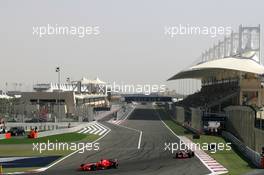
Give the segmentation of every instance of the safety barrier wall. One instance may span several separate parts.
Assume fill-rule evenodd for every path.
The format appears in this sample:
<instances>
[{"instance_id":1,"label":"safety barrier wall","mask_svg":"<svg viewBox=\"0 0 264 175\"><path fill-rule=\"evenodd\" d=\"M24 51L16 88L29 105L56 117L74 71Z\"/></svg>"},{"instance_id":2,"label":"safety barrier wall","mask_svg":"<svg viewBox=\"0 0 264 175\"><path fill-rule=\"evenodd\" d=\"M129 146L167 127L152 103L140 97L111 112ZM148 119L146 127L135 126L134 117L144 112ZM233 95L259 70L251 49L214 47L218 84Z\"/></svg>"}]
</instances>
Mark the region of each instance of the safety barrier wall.
<instances>
[{"instance_id":1,"label":"safety barrier wall","mask_svg":"<svg viewBox=\"0 0 264 175\"><path fill-rule=\"evenodd\" d=\"M174 105L172 105L171 109L171 113L172 117L176 120L176 106Z\"/></svg>"},{"instance_id":2,"label":"safety barrier wall","mask_svg":"<svg viewBox=\"0 0 264 175\"><path fill-rule=\"evenodd\" d=\"M239 151L241 153L253 164L257 167L260 168L261 168L261 155L257 152L253 150L240 141L240 140L230 133L225 131L223 131L222 134L222 136L233 144Z\"/></svg>"},{"instance_id":3,"label":"safety barrier wall","mask_svg":"<svg viewBox=\"0 0 264 175\"><path fill-rule=\"evenodd\" d=\"M183 107L177 106L173 107L172 106L172 110L175 110L175 118L179 123L184 124L186 120L186 113L189 112L190 112L190 127L191 127L196 130L199 131L202 129L202 111L198 108L191 108L191 111L186 111Z\"/></svg>"},{"instance_id":4,"label":"safety barrier wall","mask_svg":"<svg viewBox=\"0 0 264 175\"><path fill-rule=\"evenodd\" d=\"M8 131L10 129L8 128L15 127L23 127L25 131L29 131L30 129L34 129L36 126L38 130L53 130L57 129L61 127L67 127L65 126L69 124L67 123L68 124L64 123L59 123L61 124L55 123L17 123L13 122L11 123L7 123L6 126Z\"/></svg>"},{"instance_id":5,"label":"safety barrier wall","mask_svg":"<svg viewBox=\"0 0 264 175\"><path fill-rule=\"evenodd\" d=\"M191 127L197 131L201 131L202 129L202 111L198 108L191 108Z\"/></svg>"},{"instance_id":6,"label":"safety barrier wall","mask_svg":"<svg viewBox=\"0 0 264 175\"><path fill-rule=\"evenodd\" d=\"M226 130L231 133L240 140L246 145L252 149L255 150L255 140L257 139L264 139L264 135L262 138L261 137L255 138L255 125L254 127L255 121L255 111L249 107L247 106L230 106L224 109L225 110L227 115Z\"/></svg>"},{"instance_id":7,"label":"safety barrier wall","mask_svg":"<svg viewBox=\"0 0 264 175\"><path fill-rule=\"evenodd\" d=\"M182 124L184 123L185 119L185 112L183 107L177 106L176 107L176 121L177 121Z\"/></svg>"},{"instance_id":8,"label":"safety barrier wall","mask_svg":"<svg viewBox=\"0 0 264 175\"><path fill-rule=\"evenodd\" d=\"M53 135L62 134L68 133L75 132L82 129L82 128L87 127L94 124L97 121L93 121L95 122L92 122L81 124L77 126L70 128L68 128L53 130L41 132L38 133L38 137L44 137Z\"/></svg>"},{"instance_id":9,"label":"safety barrier wall","mask_svg":"<svg viewBox=\"0 0 264 175\"><path fill-rule=\"evenodd\" d=\"M176 107L173 103L169 102L170 103L166 103L165 106L166 111L167 111L174 120L176 120Z\"/></svg>"},{"instance_id":10,"label":"safety barrier wall","mask_svg":"<svg viewBox=\"0 0 264 175\"><path fill-rule=\"evenodd\" d=\"M202 118L201 114L202 114L201 110L198 108L192 108L191 111L187 111L182 107L173 105L172 104L170 108L169 105L166 104L165 107L166 111L170 113L171 117L180 124L182 125L190 131L194 133L200 132L200 131L202 127ZM191 120L192 121L186 122L186 113L188 113L189 117Z\"/></svg>"},{"instance_id":11,"label":"safety barrier wall","mask_svg":"<svg viewBox=\"0 0 264 175\"><path fill-rule=\"evenodd\" d=\"M79 124L81 123L73 123L72 126L74 127L68 128L58 129L46 131L43 131L38 133L38 137L43 137L53 135L68 133L75 132L82 129L82 128L87 127L93 124L94 124L95 120L94 122L85 123ZM28 128L32 126L33 129L36 125L37 126L40 128L42 127L37 125L39 125L39 123L38 123L34 125L27 125L27 127L25 123L20 124L18 123L13 123L13 126L20 126L25 125L23 126L24 128L28 127ZM0 140L3 139L5 139L5 134L0 134ZM63 126L66 124L62 123L60 124ZM59 126L57 125L51 125L52 126ZM50 126L50 125L46 125L46 126Z\"/></svg>"},{"instance_id":12,"label":"safety barrier wall","mask_svg":"<svg viewBox=\"0 0 264 175\"><path fill-rule=\"evenodd\" d=\"M259 152L261 152L262 148L263 146L264 148L264 130L261 130L257 128L254 129L255 135L255 150Z\"/></svg>"},{"instance_id":13,"label":"safety barrier wall","mask_svg":"<svg viewBox=\"0 0 264 175\"><path fill-rule=\"evenodd\" d=\"M36 126L38 130L45 130L43 131L49 130L53 130L63 128L67 128L69 124L70 123L70 126L73 127L78 125L82 123L78 122L62 122L53 123L49 122L37 123L21 123L13 122L10 122L6 123L7 130L8 130L12 127L22 127L27 131L31 130L29 129L34 129Z\"/></svg>"}]
</instances>

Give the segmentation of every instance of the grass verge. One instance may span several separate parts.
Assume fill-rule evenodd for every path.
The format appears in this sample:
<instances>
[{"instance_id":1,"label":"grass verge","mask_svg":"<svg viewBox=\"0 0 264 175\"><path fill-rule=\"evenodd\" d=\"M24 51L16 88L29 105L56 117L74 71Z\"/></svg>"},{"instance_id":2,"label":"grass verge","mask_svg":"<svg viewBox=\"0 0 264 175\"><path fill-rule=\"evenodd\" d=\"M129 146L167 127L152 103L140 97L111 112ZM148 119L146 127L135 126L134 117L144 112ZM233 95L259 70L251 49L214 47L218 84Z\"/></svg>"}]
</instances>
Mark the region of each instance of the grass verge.
<instances>
[{"instance_id":1,"label":"grass verge","mask_svg":"<svg viewBox=\"0 0 264 175\"><path fill-rule=\"evenodd\" d=\"M70 133L66 133L68 134L62 134L44 137L35 139L21 138L14 138L2 140L0 140L0 156L3 157L23 157L44 156L65 156L69 154L74 151L68 150L54 150L50 151L46 150L41 153L37 150L33 150L33 143L47 143L48 141L53 143L60 142L66 143L75 142L83 142L81 143L92 142L100 137L98 135L90 134ZM29 167L27 168L5 168L3 169L5 173L16 172L33 170L39 167Z\"/></svg>"}]
</instances>

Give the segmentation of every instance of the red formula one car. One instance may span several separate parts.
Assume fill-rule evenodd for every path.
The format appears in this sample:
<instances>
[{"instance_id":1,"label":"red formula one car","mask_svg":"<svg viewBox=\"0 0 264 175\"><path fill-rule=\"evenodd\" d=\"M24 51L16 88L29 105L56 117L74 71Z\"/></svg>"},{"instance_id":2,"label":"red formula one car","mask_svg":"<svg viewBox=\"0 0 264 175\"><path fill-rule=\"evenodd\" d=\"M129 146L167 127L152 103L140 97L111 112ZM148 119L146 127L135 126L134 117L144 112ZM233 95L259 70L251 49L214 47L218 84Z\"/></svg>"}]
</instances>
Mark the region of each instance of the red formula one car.
<instances>
[{"instance_id":1,"label":"red formula one car","mask_svg":"<svg viewBox=\"0 0 264 175\"><path fill-rule=\"evenodd\" d=\"M114 168L118 168L118 161L115 159L102 159L102 160L98 162L90 163L81 164L80 169L80 170L85 171L92 171L101 170Z\"/></svg>"},{"instance_id":2,"label":"red formula one car","mask_svg":"<svg viewBox=\"0 0 264 175\"><path fill-rule=\"evenodd\" d=\"M176 153L174 158L177 159L181 159L190 158L194 157L194 152L191 150L181 150L177 152Z\"/></svg>"}]
</instances>

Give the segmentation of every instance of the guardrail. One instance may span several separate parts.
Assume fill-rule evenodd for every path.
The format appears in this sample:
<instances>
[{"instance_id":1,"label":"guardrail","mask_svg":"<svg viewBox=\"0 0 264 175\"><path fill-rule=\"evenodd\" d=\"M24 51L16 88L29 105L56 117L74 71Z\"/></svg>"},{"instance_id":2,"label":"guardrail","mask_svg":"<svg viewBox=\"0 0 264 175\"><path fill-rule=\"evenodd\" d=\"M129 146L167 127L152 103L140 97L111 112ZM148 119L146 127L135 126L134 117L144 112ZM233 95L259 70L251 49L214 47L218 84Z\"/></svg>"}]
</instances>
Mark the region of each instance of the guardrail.
<instances>
[{"instance_id":1,"label":"guardrail","mask_svg":"<svg viewBox=\"0 0 264 175\"><path fill-rule=\"evenodd\" d=\"M226 139L230 141L239 151L241 153L245 156L245 158L249 160L253 165L259 168L261 168L261 155L248 147L244 144L238 139L235 136L228 132L224 131L222 131L222 136Z\"/></svg>"}]
</instances>

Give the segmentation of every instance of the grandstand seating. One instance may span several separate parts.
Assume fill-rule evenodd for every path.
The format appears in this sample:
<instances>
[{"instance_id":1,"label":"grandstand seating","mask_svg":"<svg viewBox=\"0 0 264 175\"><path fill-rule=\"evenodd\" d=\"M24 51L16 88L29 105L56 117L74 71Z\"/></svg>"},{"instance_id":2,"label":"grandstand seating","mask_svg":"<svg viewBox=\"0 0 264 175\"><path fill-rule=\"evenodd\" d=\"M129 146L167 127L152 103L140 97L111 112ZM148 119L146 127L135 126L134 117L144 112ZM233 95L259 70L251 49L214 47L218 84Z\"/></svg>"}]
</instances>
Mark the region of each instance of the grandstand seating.
<instances>
[{"instance_id":1,"label":"grandstand seating","mask_svg":"<svg viewBox=\"0 0 264 175\"><path fill-rule=\"evenodd\" d=\"M238 90L238 86L236 82L226 82L226 83L207 85L202 87L200 91L195 93L188 96L183 100L178 102L177 105L183 106L186 107L207 107L217 105L223 102L224 101L229 99L237 95Z\"/></svg>"}]
</instances>

